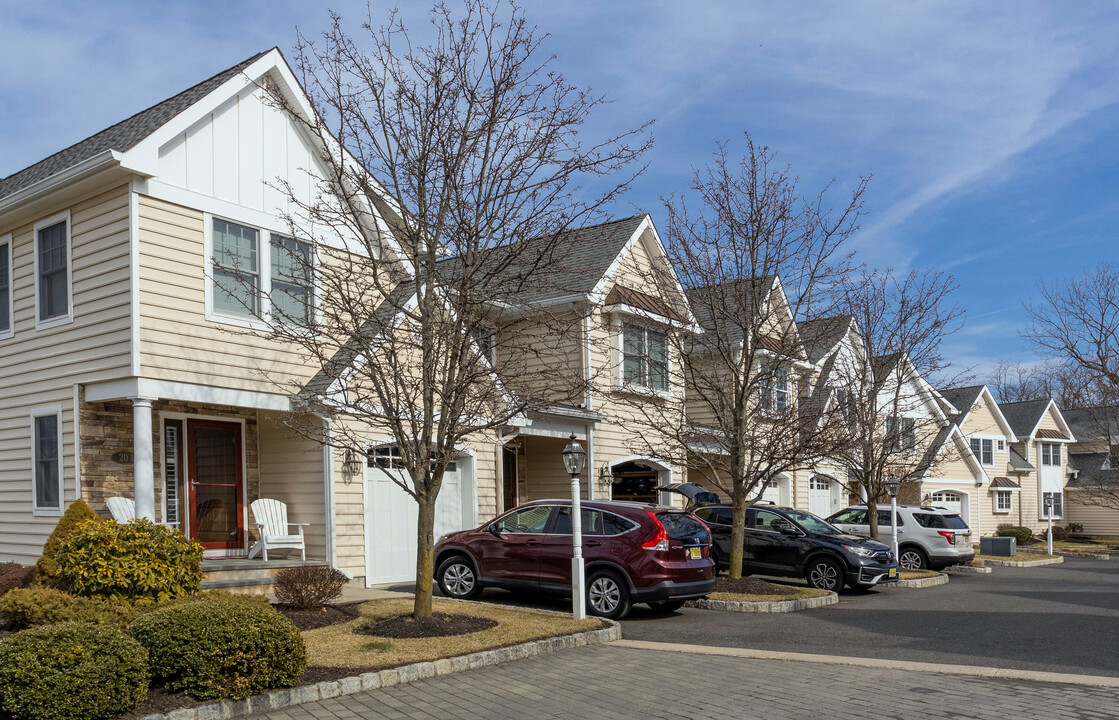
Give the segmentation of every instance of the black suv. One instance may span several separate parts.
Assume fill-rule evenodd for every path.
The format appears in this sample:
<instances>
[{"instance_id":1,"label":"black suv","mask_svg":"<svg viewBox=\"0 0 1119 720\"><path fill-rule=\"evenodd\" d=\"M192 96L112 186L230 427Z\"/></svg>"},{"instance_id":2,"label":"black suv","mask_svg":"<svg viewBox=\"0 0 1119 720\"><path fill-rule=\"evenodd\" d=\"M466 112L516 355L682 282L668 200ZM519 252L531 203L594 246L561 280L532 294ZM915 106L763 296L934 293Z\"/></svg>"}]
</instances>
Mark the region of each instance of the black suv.
<instances>
[{"instance_id":1,"label":"black suv","mask_svg":"<svg viewBox=\"0 0 1119 720\"><path fill-rule=\"evenodd\" d=\"M846 584L853 588L868 588L880 583L896 582L898 578L898 564L888 546L870 538L846 533L810 513L771 505L756 505L747 509L743 562L743 573L805 578L810 586L820 589L836 591ZM729 566L732 510L728 503L707 503L693 509L692 513L709 526L712 536L712 557L718 570ZM674 486L663 488L680 492L691 499L691 488ZM695 494L697 500L709 499Z\"/></svg>"}]
</instances>

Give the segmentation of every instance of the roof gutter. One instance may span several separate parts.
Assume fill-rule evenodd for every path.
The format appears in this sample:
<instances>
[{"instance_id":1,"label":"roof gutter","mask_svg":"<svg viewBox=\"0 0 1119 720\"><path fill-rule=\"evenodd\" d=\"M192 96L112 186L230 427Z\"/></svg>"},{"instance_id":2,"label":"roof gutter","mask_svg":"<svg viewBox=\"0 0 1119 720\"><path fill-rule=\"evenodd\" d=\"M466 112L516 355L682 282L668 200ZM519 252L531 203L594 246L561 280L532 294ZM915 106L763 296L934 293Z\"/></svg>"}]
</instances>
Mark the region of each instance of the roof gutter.
<instances>
[{"instance_id":1,"label":"roof gutter","mask_svg":"<svg viewBox=\"0 0 1119 720\"><path fill-rule=\"evenodd\" d=\"M123 157L122 153L110 149L36 182L0 200L0 214L39 195L82 177L108 168L114 165L119 165Z\"/></svg>"}]
</instances>

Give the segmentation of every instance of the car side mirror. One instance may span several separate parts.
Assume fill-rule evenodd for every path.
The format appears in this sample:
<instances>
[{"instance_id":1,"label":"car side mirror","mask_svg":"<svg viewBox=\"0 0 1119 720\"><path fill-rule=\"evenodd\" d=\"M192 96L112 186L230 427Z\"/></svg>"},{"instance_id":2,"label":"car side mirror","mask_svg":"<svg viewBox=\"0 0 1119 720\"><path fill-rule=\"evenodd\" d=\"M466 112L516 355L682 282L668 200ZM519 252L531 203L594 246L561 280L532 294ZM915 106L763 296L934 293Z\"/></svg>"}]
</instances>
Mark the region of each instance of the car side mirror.
<instances>
[{"instance_id":1,"label":"car side mirror","mask_svg":"<svg viewBox=\"0 0 1119 720\"><path fill-rule=\"evenodd\" d=\"M493 523L487 528L488 532L496 537L501 537L502 532L497 523Z\"/></svg>"},{"instance_id":2,"label":"car side mirror","mask_svg":"<svg viewBox=\"0 0 1119 720\"><path fill-rule=\"evenodd\" d=\"M800 535L794 526L788 525L780 525L779 528L779 532L783 535L791 536L795 536Z\"/></svg>"}]
</instances>

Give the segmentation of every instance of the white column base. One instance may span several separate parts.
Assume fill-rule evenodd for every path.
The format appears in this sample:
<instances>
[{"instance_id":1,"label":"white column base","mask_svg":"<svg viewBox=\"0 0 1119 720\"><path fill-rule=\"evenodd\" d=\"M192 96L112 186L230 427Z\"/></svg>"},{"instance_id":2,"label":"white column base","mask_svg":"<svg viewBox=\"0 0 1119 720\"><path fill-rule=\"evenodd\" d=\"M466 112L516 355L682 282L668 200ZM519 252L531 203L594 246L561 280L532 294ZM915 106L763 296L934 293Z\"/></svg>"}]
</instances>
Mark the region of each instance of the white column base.
<instances>
[{"instance_id":1,"label":"white column base","mask_svg":"<svg viewBox=\"0 0 1119 720\"><path fill-rule=\"evenodd\" d=\"M583 557L574 557L572 560L572 583L573 617L577 620L581 620L586 618L586 604L585 571Z\"/></svg>"}]
</instances>

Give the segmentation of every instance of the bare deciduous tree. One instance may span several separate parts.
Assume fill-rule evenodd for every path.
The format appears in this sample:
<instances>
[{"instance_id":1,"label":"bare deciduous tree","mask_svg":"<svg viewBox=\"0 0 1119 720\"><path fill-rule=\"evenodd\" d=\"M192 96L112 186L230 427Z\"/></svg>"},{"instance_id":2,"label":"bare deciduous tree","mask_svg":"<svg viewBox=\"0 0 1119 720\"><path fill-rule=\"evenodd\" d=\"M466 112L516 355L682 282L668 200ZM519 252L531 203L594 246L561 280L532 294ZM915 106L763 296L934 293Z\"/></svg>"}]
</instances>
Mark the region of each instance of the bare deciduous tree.
<instances>
[{"instance_id":1,"label":"bare deciduous tree","mask_svg":"<svg viewBox=\"0 0 1119 720\"><path fill-rule=\"evenodd\" d=\"M866 499L871 536L878 537L877 503L888 496L887 481L894 477L903 483L918 480L936 464L940 441L947 424L928 411L936 402L929 382L940 379L950 386L956 382L943 379L949 365L940 351L942 340L961 326L962 312L950 299L957 286L952 276L935 271L911 271L903 274L889 270L857 273L845 287L845 307L858 324L863 354L840 370L845 382L846 421L850 431L850 441L843 456L851 489Z\"/></svg>"},{"instance_id":2,"label":"bare deciduous tree","mask_svg":"<svg viewBox=\"0 0 1119 720\"><path fill-rule=\"evenodd\" d=\"M1041 363L999 361L990 372L988 382L999 402L1017 402L1048 397L1052 397L1062 409L1086 407L1099 402L1099 392L1083 373L1066 361L1051 359Z\"/></svg>"},{"instance_id":3,"label":"bare deciduous tree","mask_svg":"<svg viewBox=\"0 0 1119 720\"><path fill-rule=\"evenodd\" d=\"M395 454L384 463L404 473L390 475L418 505L415 616L431 615L435 508L446 468L466 444L488 436L538 405L583 394L577 379L560 388L547 365L533 361L565 327L542 333L548 312L530 307L526 291L563 281L563 233L599 217L602 208L624 191L637 172L626 171L650 144L645 125L590 144L582 133L584 122L605 99L567 83L540 48L544 38L515 5L469 0L459 17L443 4L431 11L431 39L420 46L394 12L381 28L367 19L359 36L349 35L339 15L318 41L300 35L293 64L313 106L309 112L274 87L270 100L327 149L316 158L322 178L310 194L285 184L292 236L280 282L273 282L264 335L299 350L316 377L311 383L292 385L286 375L271 373L276 382L305 399L307 409L339 418L326 444L363 455L372 432L391 438ZM533 313L534 342L519 342L509 317ZM537 390L550 382L551 397L541 398Z\"/></svg>"},{"instance_id":4,"label":"bare deciduous tree","mask_svg":"<svg viewBox=\"0 0 1119 720\"><path fill-rule=\"evenodd\" d=\"M788 168L779 164L770 148L756 146L747 133L743 157L732 158L725 143L719 146L709 167L693 175L694 204L676 196L664 199L667 219L666 249L700 327L668 331L672 385L685 390L686 414L669 402L658 402L638 396L632 404L647 430L637 451L672 460L691 469L730 498L733 517L730 576L741 577L746 510L775 479L833 455L841 437L812 402L800 402L808 387L810 367L794 320L827 310L834 290L850 270L851 256L844 243L858 227L867 179L862 177L836 210L830 206L830 185L814 195L803 195ZM670 288L675 278L651 277L651 287Z\"/></svg>"}]
</instances>

